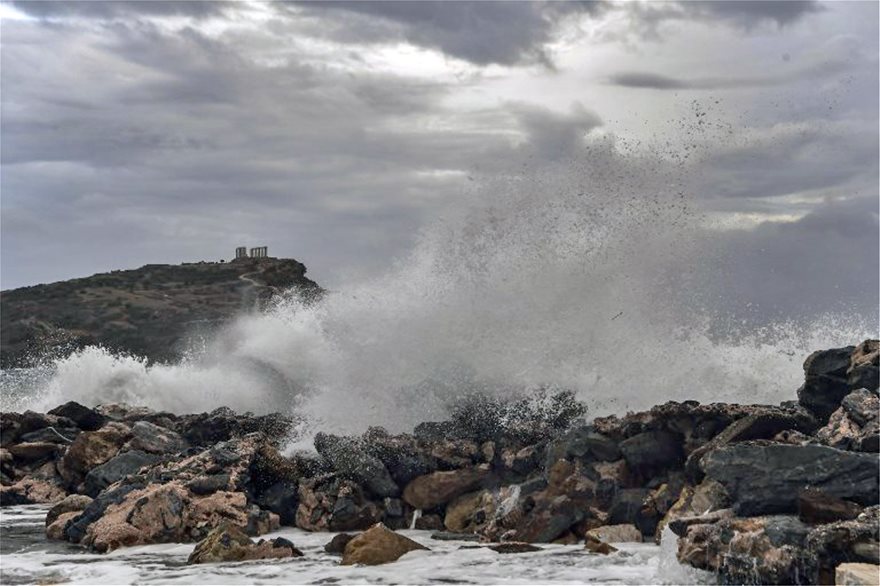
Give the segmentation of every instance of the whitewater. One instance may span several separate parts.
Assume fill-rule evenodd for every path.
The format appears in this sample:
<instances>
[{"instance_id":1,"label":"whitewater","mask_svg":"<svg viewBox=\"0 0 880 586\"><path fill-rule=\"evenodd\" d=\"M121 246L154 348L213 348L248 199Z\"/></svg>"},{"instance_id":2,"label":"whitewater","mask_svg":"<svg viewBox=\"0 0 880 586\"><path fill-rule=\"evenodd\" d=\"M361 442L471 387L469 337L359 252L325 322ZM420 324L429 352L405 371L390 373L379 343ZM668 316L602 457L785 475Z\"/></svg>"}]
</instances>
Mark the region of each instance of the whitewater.
<instances>
[{"instance_id":1,"label":"whitewater","mask_svg":"<svg viewBox=\"0 0 880 586\"><path fill-rule=\"evenodd\" d=\"M242 315L215 337L202 342L177 363L148 365L144 360L92 347L28 371L3 373L3 409L46 409L72 399L88 405L120 401L179 413L209 410L221 406L249 412L291 411L303 417L309 429L356 433L373 424L404 432L421 421L442 420L461 397L477 393L501 397L527 396L539 389L570 389L589 407L591 416L645 408L667 400L777 403L791 398L801 379L803 357L816 349L846 345L877 334L869 316L835 313L798 321L768 322L757 327L719 310L717 284L727 261L698 198L692 196L700 166L694 150L682 157L661 149L631 149L608 135L589 139L579 159L540 164L473 180L469 190L421 232L412 251L385 273L339 287L316 302L303 302L293 290L263 310Z\"/></svg>"}]
</instances>

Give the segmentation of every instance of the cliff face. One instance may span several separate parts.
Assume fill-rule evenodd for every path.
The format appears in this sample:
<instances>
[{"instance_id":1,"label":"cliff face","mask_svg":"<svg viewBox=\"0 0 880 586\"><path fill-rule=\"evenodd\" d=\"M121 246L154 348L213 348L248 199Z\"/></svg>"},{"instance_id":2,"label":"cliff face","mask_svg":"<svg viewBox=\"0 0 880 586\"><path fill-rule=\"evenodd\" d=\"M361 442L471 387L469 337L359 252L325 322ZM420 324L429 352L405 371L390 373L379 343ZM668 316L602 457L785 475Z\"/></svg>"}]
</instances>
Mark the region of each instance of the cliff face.
<instances>
[{"instance_id":1,"label":"cliff face","mask_svg":"<svg viewBox=\"0 0 880 586\"><path fill-rule=\"evenodd\" d=\"M273 258L245 258L226 263L204 262L175 265L146 265L138 269L114 271L77 279L4 291L0 295L0 365L4 368L27 366L48 351L64 354L88 344L99 344L114 350L131 352L154 361L171 360L178 356L190 336L210 332L240 312L248 310L278 292L296 286L309 298L321 293L320 287L305 276L306 267L296 260Z\"/></svg>"}]
</instances>

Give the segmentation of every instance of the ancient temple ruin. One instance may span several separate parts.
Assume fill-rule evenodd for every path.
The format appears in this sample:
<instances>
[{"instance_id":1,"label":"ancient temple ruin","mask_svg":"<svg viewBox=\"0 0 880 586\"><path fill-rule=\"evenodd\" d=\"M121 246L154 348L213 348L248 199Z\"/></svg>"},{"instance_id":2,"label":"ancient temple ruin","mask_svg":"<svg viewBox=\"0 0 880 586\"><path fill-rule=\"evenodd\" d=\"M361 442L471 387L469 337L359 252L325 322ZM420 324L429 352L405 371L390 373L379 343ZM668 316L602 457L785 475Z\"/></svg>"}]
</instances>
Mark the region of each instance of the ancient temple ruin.
<instances>
[{"instance_id":1,"label":"ancient temple ruin","mask_svg":"<svg viewBox=\"0 0 880 586\"><path fill-rule=\"evenodd\" d=\"M268 258L268 246L255 247L251 248L249 255L247 247L243 246L240 246L235 249L235 259L246 258Z\"/></svg>"}]
</instances>

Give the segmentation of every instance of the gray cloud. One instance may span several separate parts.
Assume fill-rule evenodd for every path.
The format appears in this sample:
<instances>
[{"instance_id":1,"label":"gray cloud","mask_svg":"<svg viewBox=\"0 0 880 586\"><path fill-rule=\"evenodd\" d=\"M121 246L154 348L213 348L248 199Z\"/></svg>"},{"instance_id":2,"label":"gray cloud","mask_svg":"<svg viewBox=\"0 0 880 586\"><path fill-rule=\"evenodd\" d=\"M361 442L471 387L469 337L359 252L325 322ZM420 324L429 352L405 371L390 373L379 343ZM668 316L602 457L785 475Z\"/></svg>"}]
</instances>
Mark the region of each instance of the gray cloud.
<instances>
[{"instance_id":1,"label":"gray cloud","mask_svg":"<svg viewBox=\"0 0 880 586\"><path fill-rule=\"evenodd\" d=\"M185 16L199 18L221 15L236 3L219 0L196 1L176 0L71 0L64 1L13 0L10 4L24 13L40 18L67 18L71 17L101 19L128 18L136 16Z\"/></svg>"}]
</instances>

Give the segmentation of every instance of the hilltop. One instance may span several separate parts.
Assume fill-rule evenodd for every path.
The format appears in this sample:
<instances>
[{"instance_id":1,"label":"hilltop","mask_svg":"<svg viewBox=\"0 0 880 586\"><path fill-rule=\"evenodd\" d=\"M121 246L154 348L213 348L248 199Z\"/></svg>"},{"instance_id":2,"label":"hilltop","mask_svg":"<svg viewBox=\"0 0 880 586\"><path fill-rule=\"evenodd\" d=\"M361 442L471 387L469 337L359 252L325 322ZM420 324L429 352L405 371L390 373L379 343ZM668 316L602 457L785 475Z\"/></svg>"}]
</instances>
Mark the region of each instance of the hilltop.
<instances>
[{"instance_id":1,"label":"hilltop","mask_svg":"<svg viewBox=\"0 0 880 586\"><path fill-rule=\"evenodd\" d=\"M64 354L89 344L99 344L116 351L123 351L146 357L152 362L172 360L178 356L191 336L208 333L242 311L250 310L276 293L296 286L308 296L318 295L322 289L305 275L307 267L294 259L245 257L229 262L200 262L177 265L151 264L132 270L118 270L82 278L3 291L0 295L0 366L7 368L31 365L36 358L48 352Z\"/></svg>"}]
</instances>

